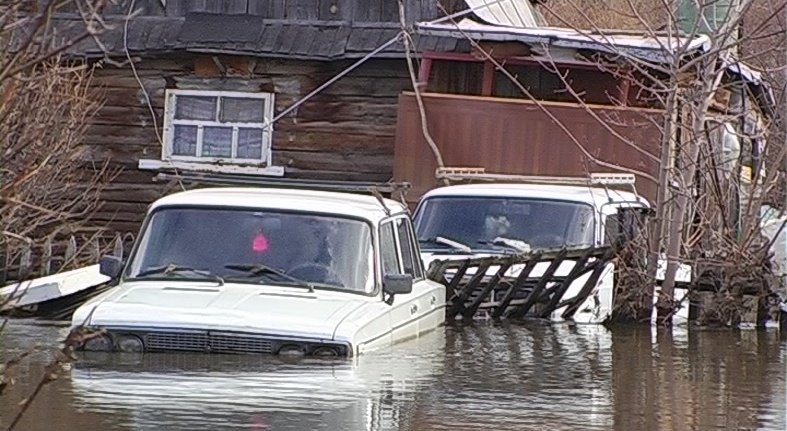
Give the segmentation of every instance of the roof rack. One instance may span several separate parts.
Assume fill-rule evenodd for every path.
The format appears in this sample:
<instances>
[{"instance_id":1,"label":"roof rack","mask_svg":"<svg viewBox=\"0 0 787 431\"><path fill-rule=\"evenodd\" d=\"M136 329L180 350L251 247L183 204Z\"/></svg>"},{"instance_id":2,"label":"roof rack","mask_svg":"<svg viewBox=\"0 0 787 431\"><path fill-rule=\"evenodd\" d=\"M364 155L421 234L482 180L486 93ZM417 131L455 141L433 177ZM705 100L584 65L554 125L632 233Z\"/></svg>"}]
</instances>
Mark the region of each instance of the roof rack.
<instances>
[{"instance_id":1,"label":"roof rack","mask_svg":"<svg viewBox=\"0 0 787 431\"><path fill-rule=\"evenodd\" d=\"M370 182L338 181L330 181L284 178L261 177L253 175L231 174L201 173L186 172L178 174L168 173L158 173L153 180L158 182L179 181L192 184L216 186L238 186L271 187L318 190L357 193L373 193L390 194L396 192L403 193L410 189L411 184L406 182L395 183L391 182L380 183Z\"/></svg>"},{"instance_id":2,"label":"roof rack","mask_svg":"<svg viewBox=\"0 0 787 431\"><path fill-rule=\"evenodd\" d=\"M438 180L444 179L449 181L462 182L484 181L489 182L515 182L541 184L556 185L601 186L618 187L623 186L634 187L636 180L635 175L626 173L590 173L589 177L534 176L526 175L486 173L485 168L473 167L444 167L436 169L435 175Z\"/></svg>"}]
</instances>

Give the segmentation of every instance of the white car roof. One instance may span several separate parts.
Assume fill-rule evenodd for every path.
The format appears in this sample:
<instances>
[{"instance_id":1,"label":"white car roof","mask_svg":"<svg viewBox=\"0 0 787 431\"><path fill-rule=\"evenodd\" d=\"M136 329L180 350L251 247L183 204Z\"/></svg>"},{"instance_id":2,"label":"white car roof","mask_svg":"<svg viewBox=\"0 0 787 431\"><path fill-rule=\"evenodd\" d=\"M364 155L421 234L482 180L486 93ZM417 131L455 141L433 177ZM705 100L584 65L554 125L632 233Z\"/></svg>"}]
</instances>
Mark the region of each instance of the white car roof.
<instances>
[{"instance_id":1,"label":"white car roof","mask_svg":"<svg viewBox=\"0 0 787 431\"><path fill-rule=\"evenodd\" d=\"M180 192L161 198L152 204L149 211L164 206L213 206L287 210L359 217L375 222L387 217L385 210L375 196L350 193L297 189L250 187L214 187ZM402 213L406 210L400 203L390 199L384 199L385 204L392 214Z\"/></svg>"},{"instance_id":2,"label":"white car roof","mask_svg":"<svg viewBox=\"0 0 787 431\"><path fill-rule=\"evenodd\" d=\"M472 184L447 186L434 189L425 194L422 199L445 196L506 197L549 199L580 202L590 204L597 208L610 201L623 202L641 202L646 206L650 206L646 199L631 192L623 191L601 187L558 185L552 185L525 183L486 183L482 184Z\"/></svg>"}]
</instances>

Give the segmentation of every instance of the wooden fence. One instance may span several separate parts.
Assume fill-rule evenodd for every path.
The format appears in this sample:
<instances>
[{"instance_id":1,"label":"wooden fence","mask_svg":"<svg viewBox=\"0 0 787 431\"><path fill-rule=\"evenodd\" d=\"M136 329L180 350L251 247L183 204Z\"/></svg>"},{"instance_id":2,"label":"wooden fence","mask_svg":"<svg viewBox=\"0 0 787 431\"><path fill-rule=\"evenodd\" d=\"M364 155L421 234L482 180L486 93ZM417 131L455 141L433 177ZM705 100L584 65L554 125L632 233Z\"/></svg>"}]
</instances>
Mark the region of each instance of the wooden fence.
<instances>
[{"instance_id":1,"label":"wooden fence","mask_svg":"<svg viewBox=\"0 0 787 431\"><path fill-rule=\"evenodd\" d=\"M41 243L35 243L31 240L10 242L8 240L0 250L0 286L16 281L31 278L41 277L67 270L98 263L100 256L110 254L122 258L128 252L133 241L133 235L117 233L113 236L89 235L73 235L63 238L47 238Z\"/></svg>"}]
</instances>

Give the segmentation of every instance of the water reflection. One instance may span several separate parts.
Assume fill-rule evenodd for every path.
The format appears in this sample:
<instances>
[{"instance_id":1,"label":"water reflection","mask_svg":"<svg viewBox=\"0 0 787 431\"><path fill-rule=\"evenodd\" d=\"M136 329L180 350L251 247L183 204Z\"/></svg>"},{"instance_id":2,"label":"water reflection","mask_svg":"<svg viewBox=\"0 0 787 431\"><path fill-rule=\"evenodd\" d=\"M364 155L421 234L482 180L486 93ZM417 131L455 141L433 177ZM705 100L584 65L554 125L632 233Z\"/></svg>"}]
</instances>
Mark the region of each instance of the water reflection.
<instances>
[{"instance_id":1,"label":"water reflection","mask_svg":"<svg viewBox=\"0 0 787 431\"><path fill-rule=\"evenodd\" d=\"M303 358L288 360L277 357L148 354L144 355L93 354L85 356L71 374L75 407L92 409L109 413L119 408L126 410L130 417L128 427L141 430L158 428L165 422L168 429L192 429L196 426L214 429L252 429L269 427L275 429L357 429L372 430L398 428L401 414L415 398L413 394L423 383L433 381L441 371L445 337L443 331L436 331L401 345L396 351L382 351L348 360L311 359Z\"/></svg>"},{"instance_id":2,"label":"water reflection","mask_svg":"<svg viewBox=\"0 0 787 431\"><path fill-rule=\"evenodd\" d=\"M653 341L638 337L636 332L622 328L613 332L613 383L617 401L615 405L615 424L617 429L665 429L684 430L707 429L787 429L785 417L787 410L787 382L785 378L787 349L778 332L764 331L699 330L674 332L665 330L657 331Z\"/></svg>"},{"instance_id":3,"label":"water reflection","mask_svg":"<svg viewBox=\"0 0 787 431\"><path fill-rule=\"evenodd\" d=\"M612 389L609 384L611 371L611 335L604 327L586 326L572 327L567 325L545 326L524 326L503 325L498 327L474 326L459 328L448 332L447 347L452 354L446 356L445 377L439 383L438 398L431 402L432 409L425 424L429 429L477 429L491 426L495 429L609 429L613 422L612 407Z\"/></svg>"},{"instance_id":4,"label":"water reflection","mask_svg":"<svg viewBox=\"0 0 787 431\"><path fill-rule=\"evenodd\" d=\"M776 332L718 331L652 331L648 328L615 328L612 332L599 326L483 325L448 327L387 350L348 360L284 360L274 357L186 355L87 355L60 380L46 387L19 429L52 429L52 424L63 430L99 429L132 430L230 429L465 430L485 429L506 430L660 430L787 429L786 365L787 343ZM0 338L3 358L21 350L34 340L51 340L63 335L64 328L13 323ZM0 427L5 427L16 402L31 391L48 356L40 353L19 372L17 385L0 403Z\"/></svg>"}]
</instances>

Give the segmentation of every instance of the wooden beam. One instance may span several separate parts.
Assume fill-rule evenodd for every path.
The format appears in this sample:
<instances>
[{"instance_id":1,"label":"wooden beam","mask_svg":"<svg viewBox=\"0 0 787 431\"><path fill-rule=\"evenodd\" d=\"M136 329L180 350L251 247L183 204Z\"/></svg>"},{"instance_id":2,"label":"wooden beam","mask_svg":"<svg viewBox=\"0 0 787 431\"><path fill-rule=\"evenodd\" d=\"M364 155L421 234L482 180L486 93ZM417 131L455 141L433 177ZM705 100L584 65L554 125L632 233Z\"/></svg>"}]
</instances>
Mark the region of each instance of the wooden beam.
<instances>
[{"instance_id":1,"label":"wooden beam","mask_svg":"<svg viewBox=\"0 0 787 431\"><path fill-rule=\"evenodd\" d=\"M498 58L503 59L513 57L522 57L531 55L531 51L529 46L523 43L517 42L483 42L483 41L472 47L471 55L482 58L486 58L486 53L494 58Z\"/></svg>"},{"instance_id":2,"label":"wooden beam","mask_svg":"<svg viewBox=\"0 0 787 431\"><path fill-rule=\"evenodd\" d=\"M429 78L431 72L432 62L432 58L423 58L421 62L419 70L418 83L419 89L422 91L427 91Z\"/></svg>"},{"instance_id":3,"label":"wooden beam","mask_svg":"<svg viewBox=\"0 0 787 431\"><path fill-rule=\"evenodd\" d=\"M481 96L491 96L493 91L494 83L494 78L495 68L494 64L490 61L486 61L484 64L482 87Z\"/></svg>"}]
</instances>

